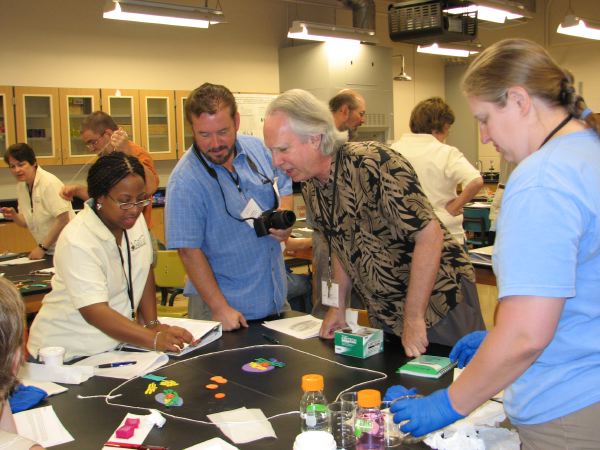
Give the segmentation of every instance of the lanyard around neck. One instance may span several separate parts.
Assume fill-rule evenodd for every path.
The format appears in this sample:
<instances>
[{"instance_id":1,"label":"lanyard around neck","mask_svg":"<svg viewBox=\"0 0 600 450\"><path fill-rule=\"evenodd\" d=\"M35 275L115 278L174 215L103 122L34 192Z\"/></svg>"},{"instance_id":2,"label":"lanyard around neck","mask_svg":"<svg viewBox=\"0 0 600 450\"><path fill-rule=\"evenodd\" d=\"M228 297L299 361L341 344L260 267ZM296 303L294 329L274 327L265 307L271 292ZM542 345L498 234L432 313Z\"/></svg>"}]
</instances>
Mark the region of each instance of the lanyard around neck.
<instances>
[{"instance_id":1,"label":"lanyard around neck","mask_svg":"<svg viewBox=\"0 0 600 450\"><path fill-rule=\"evenodd\" d=\"M332 188L332 198L330 212L328 219L331 230L325 230L325 235L327 240L328 248L328 285L330 288L332 281L332 237L334 225L334 219L336 199L337 187L337 180L338 172L340 161L340 156L341 150L338 150L335 161L334 166L334 174Z\"/></svg>"},{"instance_id":2,"label":"lanyard around neck","mask_svg":"<svg viewBox=\"0 0 600 450\"><path fill-rule=\"evenodd\" d=\"M540 148L544 146L557 132L561 129L571 120L573 116L569 113L566 118L562 121L549 133L540 146Z\"/></svg>"},{"instance_id":3,"label":"lanyard around neck","mask_svg":"<svg viewBox=\"0 0 600 450\"><path fill-rule=\"evenodd\" d=\"M135 312L133 295L132 278L132 273L131 254L129 241L127 231L123 229L123 233L125 238L127 251L128 265L128 277L125 271L125 264L123 256L120 247L117 242L117 247L119 254L121 262L127 285L127 291L130 303L131 309L131 318L135 320Z\"/></svg>"}]
</instances>

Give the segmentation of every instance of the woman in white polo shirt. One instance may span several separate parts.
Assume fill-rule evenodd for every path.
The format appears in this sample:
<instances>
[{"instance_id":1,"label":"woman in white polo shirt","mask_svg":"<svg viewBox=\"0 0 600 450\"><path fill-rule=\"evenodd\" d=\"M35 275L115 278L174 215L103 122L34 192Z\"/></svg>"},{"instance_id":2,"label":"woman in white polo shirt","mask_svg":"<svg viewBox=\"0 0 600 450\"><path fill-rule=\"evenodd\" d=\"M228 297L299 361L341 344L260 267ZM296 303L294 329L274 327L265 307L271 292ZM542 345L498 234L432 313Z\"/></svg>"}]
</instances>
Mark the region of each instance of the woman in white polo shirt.
<instances>
[{"instance_id":1,"label":"woman in white polo shirt","mask_svg":"<svg viewBox=\"0 0 600 450\"><path fill-rule=\"evenodd\" d=\"M29 229L37 244L29 253L29 259L41 259L47 254L53 254L56 241L62 230L75 215L70 202L61 198L59 194L63 184L57 177L38 166L34 151L28 144L18 143L9 147L4 156L4 160L8 165L11 172L18 181L17 186L18 214L13 207L0 208L5 218L13 221L18 225Z\"/></svg>"},{"instance_id":2,"label":"woman in white polo shirt","mask_svg":"<svg viewBox=\"0 0 600 450\"><path fill-rule=\"evenodd\" d=\"M40 347L59 346L66 348L65 360L112 350L123 342L159 351L177 351L186 343L190 343L193 338L187 330L160 324L157 319L154 277L151 268L153 252L150 236L141 210L150 202L145 191L144 169L136 158L117 151L98 159L90 169L87 180L90 199L85 203L84 208L66 228L58 240L54 260L56 274L52 281L52 290L44 299L41 308L32 325L27 347L31 355L37 358Z\"/></svg>"}]
</instances>

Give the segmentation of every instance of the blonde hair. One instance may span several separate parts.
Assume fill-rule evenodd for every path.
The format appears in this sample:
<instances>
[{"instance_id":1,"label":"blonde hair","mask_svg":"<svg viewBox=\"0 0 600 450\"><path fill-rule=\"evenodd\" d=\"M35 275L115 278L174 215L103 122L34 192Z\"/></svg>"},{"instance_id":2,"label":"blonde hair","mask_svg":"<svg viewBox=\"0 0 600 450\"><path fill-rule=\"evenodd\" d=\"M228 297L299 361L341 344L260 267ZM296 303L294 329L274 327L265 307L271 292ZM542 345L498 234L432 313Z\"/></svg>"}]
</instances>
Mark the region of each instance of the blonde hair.
<instances>
[{"instance_id":1,"label":"blonde hair","mask_svg":"<svg viewBox=\"0 0 600 450\"><path fill-rule=\"evenodd\" d=\"M584 120L588 126L600 134L600 122L586 105L584 99L576 93L574 86L574 77L568 70L561 68L542 46L534 42L524 39L505 39L494 44L483 51L471 64L463 77L462 84L462 89L467 96L477 97L484 101L495 103L502 107L506 104L508 89L513 86L522 86L532 96L545 101L548 105L562 107L574 117Z\"/></svg>"},{"instance_id":2,"label":"blonde hair","mask_svg":"<svg viewBox=\"0 0 600 450\"><path fill-rule=\"evenodd\" d=\"M0 277L0 400L5 400L16 383L16 377L13 371L13 367L17 351L23 344L23 337L25 326L25 310L24 303L19 293L14 285L3 277Z\"/></svg>"}]
</instances>

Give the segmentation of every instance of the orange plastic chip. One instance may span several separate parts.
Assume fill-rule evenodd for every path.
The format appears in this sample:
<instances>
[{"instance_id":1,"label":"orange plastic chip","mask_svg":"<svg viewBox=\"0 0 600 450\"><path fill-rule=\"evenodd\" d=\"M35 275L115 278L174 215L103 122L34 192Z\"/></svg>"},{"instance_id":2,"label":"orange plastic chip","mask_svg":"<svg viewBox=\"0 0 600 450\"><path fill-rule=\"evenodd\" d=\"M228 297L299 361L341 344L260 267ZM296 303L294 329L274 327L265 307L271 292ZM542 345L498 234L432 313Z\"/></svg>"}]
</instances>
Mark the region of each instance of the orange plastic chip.
<instances>
[{"instance_id":1,"label":"orange plastic chip","mask_svg":"<svg viewBox=\"0 0 600 450\"><path fill-rule=\"evenodd\" d=\"M209 379L212 381L219 384L225 384L229 381L227 379L221 376L214 376Z\"/></svg>"},{"instance_id":2,"label":"orange plastic chip","mask_svg":"<svg viewBox=\"0 0 600 450\"><path fill-rule=\"evenodd\" d=\"M217 393L213 396L217 399L221 399L225 397L227 395L223 393Z\"/></svg>"},{"instance_id":3,"label":"orange plastic chip","mask_svg":"<svg viewBox=\"0 0 600 450\"><path fill-rule=\"evenodd\" d=\"M214 390L219 388L218 384L208 384L204 387L206 387L206 389Z\"/></svg>"}]
</instances>

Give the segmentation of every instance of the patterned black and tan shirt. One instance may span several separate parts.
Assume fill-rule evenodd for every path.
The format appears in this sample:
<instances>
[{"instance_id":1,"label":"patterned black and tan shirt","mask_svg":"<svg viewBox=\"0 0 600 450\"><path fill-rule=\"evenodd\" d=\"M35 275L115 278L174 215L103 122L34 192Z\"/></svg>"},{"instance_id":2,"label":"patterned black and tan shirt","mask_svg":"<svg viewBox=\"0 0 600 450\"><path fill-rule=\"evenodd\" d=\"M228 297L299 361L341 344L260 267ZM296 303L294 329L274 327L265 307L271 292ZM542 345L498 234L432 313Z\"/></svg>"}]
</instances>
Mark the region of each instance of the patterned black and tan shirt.
<instances>
[{"instance_id":1,"label":"patterned black and tan shirt","mask_svg":"<svg viewBox=\"0 0 600 450\"><path fill-rule=\"evenodd\" d=\"M332 250L350 277L356 290L363 298L373 325L400 336L402 334L404 302L408 287L415 237L431 220L437 219L410 163L398 153L378 142L355 142L345 144L333 158L328 183L322 187L315 178L303 183L303 192L308 214L313 216L315 227L331 238ZM427 327L433 326L462 300L460 285L462 276L474 282L474 271L462 246L452 238L448 231L442 226L444 241L439 269L425 317ZM338 159L337 182L333 183L336 161ZM332 203L335 184L335 203L332 215Z\"/></svg>"}]
</instances>

